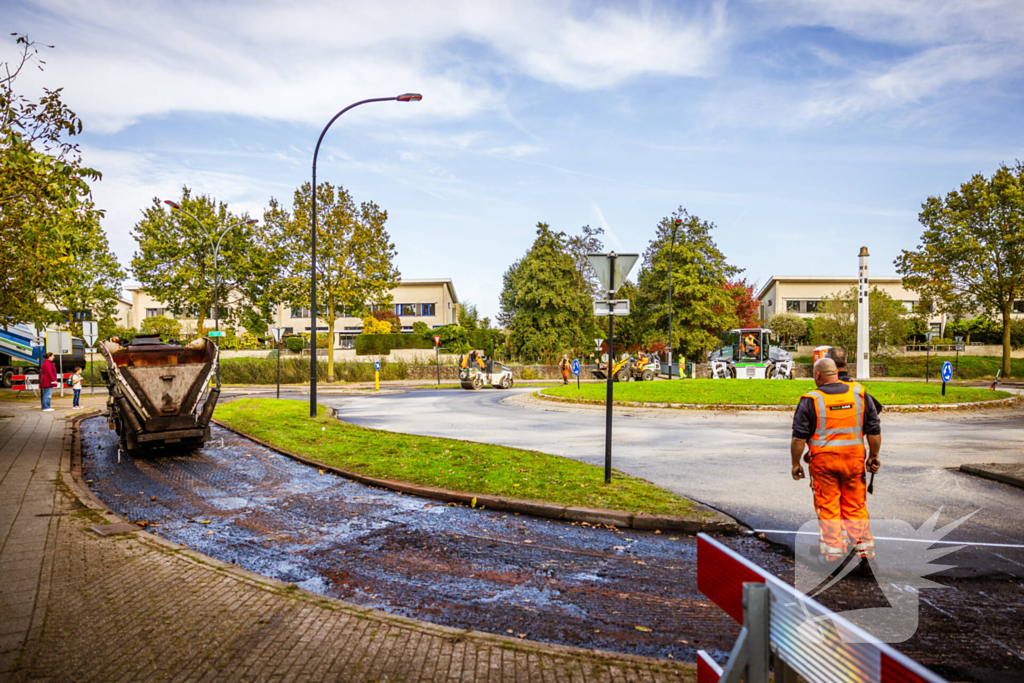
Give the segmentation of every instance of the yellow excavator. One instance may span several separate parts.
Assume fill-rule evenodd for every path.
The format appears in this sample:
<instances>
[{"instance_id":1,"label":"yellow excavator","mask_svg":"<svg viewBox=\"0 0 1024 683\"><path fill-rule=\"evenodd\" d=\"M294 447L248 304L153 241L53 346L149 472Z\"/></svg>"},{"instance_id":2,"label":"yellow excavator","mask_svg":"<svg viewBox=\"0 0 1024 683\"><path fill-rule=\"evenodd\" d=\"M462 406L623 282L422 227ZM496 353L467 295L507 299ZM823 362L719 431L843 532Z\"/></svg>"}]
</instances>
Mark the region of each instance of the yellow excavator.
<instances>
[{"instance_id":1,"label":"yellow excavator","mask_svg":"<svg viewBox=\"0 0 1024 683\"><path fill-rule=\"evenodd\" d=\"M615 382L626 382L632 379L639 381L652 381L661 372L660 362L656 356L641 352L635 358L629 354L625 355L618 361L612 364L611 376ZM596 368L591 372L595 378L607 379L607 363L598 363Z\"/></svg>"}]
</instances>

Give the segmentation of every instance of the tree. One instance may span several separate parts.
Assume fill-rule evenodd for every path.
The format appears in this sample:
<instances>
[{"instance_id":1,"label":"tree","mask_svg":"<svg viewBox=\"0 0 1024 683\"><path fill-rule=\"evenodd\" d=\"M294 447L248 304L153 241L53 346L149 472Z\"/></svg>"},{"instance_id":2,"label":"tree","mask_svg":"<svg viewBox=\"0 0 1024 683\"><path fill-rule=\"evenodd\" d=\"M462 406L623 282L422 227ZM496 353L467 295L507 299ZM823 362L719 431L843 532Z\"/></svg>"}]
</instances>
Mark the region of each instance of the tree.
<instances>
[{"instance_id":1,"label":"tree","mask_svg":"<svg viewBox=\"0 0 1024 683\"><path fill-rule=\"evenodd\" d=\"M522 264L522 259L518 259L503 273L503 287L499 297L499 307L498 322L505 330L510 328L518 310L517 301L518 296L517 285Z\"/></svg>"},{"instance_id":2,"label":"tree","mask_svg":"<svg viewBox=\"0 0 1024 683\"><path fill-rule=\"evenodd\" d=\"M177 320L163 316L154 316L145 318L141 326L141 332L145 334L159 334L162 340L166 342L174 341L179 339L181 332L181 325Z\"/></svg>"},{"instance_id":3,"label":"tree","mask_svg":"<svg viewBox=\"0 0 1024 683\"><path fill-rule=\"evenodd\" d=\"M857 288L852 286L848 291L823 300L820 314L815 318L812 343L840 346L846 349L848 357L857 358L858 295ZM906 315L902 302L895 300L877 287L873 287L869 294L869 325L870 351L874 353L903 344L911 333L913 326L912 319Z\"/></svg>"},{"instance_id":4,"label":"tree","mask_svg":"<svg viewBox=\"0 0 1024 683\"><path fill-rule=\"evenodd\" d=\"M393 262L396 255L395 247L385 227L388 213L372 202L363 202L357 207L349 192L342 187L323 182L317 185L317 312L328 324L328 382L334 379L333 358L336 320L343 315L361 315L370 307L389 308L392 304L390 291L399 283L400 274ZM311 183L305 183L294 193L292 213L286 212L273 197L263 220L280 235L284 253L284 298L293 306L310 306L309 257L311 250Z\"/></svg>"},{"instance_id":5,"label":"tree","mask_svg":"<svg viewBox=\"0 0 1024 683\"><path fill-rule=\"evenodd\" d=\"M663 218L656 227L656 233L645 251L638 281L641 297L651 318L651 325L658 332L648 332L659 337L667 334L669 297L668 277L670 256L672 264L672 335L674 344L686 357L702 357L718 345L721 332L737 326L736 300L726 284L742 271L728 263L710 235L715 225L691 215L681 206L671 216ZM674 247L671 236L675 220L679 220Z\"/></svg>"},{"instance_id":6,"label":"tree","mask_svg":"<svg viewBox=\"0 0 1024 683\"><path fill-rule=\"evenodd\" d=\"M723 288L733 297L735 314L738 319L740 327L749 328L758 327L760 302L754 295L754 285L748 285L746 279L740 280L727 282Z\"/></svg>"},{"instance_id":7,"label":"tree","mask_svg":"<svg viewBox=\"0 0 1024 683\"><path fill-rule=\"evenodd\" d=\"M549 359L564 350L573 349L577 351L592 337L593 327L591 288L567 251L567 237L564 233L551 231L549 224L538 223L536 241L520 262L512 277L511 288L514 293L514 314L510 327L510 341L515 352L525 359L542 358Z\"/></svg>"},{"instance_id":8,"label":"tree","mask_svg":"<svg viewBox=\"0 0 1024 683\"><path fill-rule=\"evenodd\" d=\"M572 257L577 269L582 273L584 278L590 285L592 296L599 299L604 298L601 282L586 255L594 253L603 253L604 249L603 241L597 236L604 234L604 228L591 228L588 224L581 227L581 235L569 236L566 240L566 246L569 253Z\"/></svg>"},{"instance_id":9,"label":"tree","mask_svg":"<svg viewBox=\"0 0 1024 683\"><path fill-rule=\"evenodd\" d=\"M1024 298L1024 165L1019 160L1012 168L1002 164L989 180L979 173L944 198L930 197L922 204L919 221L926 229L916 250L904 250L896 260L897 271L904 277L904 286L935 302L940 311L958 312L965 305L976 312L1001 315L1003 352L1002 375L1007 378L1011 373L1011 315L1014 301Z\"/></svg>"},{"instance_id":10,"label":"tree","mask_svg":"<svg viewBox=\"0 0 1024 683\"><path fill-rule=\"evenodd\" d=\"M480 319L477 306L468 300L459 305L458 314L458 324L468 331L476 331L480 325Z\"/></svg>"},{"instance_id":11,"label":"tree","mask_svg":"<svg viewBox=\"0 0 1024 683\"><path fill-rule=\"evenodd\" d=\"M14 62L0 63L0 309L9 323L46 321L48 314L39 301L39 294L49 277L69 263L58 247L75 226L94 219L97 212L92 203L89 181L99 179L100 172L83 166L78 146L66 140L82 132L81 120L61 101L61 89L45 89L37 102L17 93L15 87L18 77L27 66L34 63L42 70L37 44L25 36L14 34L21 54Z\"/></svg>"},{"instance_id":12,"label":"tree","mask_svg":"<svg viewBox=\"0 0 1024 683\"><path fill-rule=\"evenodd\" d=\"M785 345L792 345L798 340L804 338L808 332L807 323L797 315L790 313L773 314L766 323L767 327L772 330L775 336Z\"/></svg>"},{"instance_id":13,"label":"tree","mask_svg":"<svg viewBox=\"0 0 1024 683\"><path fill-rule=\"evenodd\" d=\"M40 298L55 308L54 320L81 336L81 322L86 316L107 326L114 323L117 302L125 274L109 246L107 239L100 226L98 213L91 212L77 225L65 227L54 246L61 265L53 268L41 286Z\"/></svg>"},{"instance_id":14,"label":"tree","mask_svg":"<svg viewBox=\"0 0 1024 683\"><path fill-rule=\"evenodd\" d=\"M258 319L270 323L276 276L275 255L279 249L265 229L245 224L248 214L234 215L225 205L206 195L193 197L189 188L183 187L179 205L201 221L201 225L183 211L166 212L159 198L154 199L132 231L139 247L132 260L132 271L143 288L156 299L165 302L176 316L196 318L196 334L203 330L205 321L211 317L216 296L218 319L230 323L242 321L252 324L252 315L240 316L241 311L255 312ZM215 266L214 245L222 231L239 223L243 223L223 235Z\"/></svg>"}]
</instances>

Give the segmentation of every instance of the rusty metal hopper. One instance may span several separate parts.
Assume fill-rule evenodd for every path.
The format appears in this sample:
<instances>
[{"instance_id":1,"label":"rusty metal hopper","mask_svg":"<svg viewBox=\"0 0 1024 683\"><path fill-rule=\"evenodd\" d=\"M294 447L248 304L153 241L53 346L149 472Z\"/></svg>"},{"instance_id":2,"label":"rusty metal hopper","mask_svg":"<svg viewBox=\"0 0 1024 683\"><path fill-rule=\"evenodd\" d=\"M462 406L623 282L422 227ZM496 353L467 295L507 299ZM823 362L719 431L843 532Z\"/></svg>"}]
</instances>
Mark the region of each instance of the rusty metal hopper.
<instances>
[{"instance_id":1,"label":"rusty metal hopper","mask_svg":"<svg viewBox=\"0 0 1024 683\"><path fill-rule=\"evenodd\" d=\"M218 361L218 347L209 339L198 339L185 346L164 343L156 336L139 336L125 347L115 342L102 342L99 347L107 365L106 378L111 397L108 403L111 426L117 431L126 450L140 450L145 447L171 443L200 444L208 439L208 425L219 394L219 387L207 390ZM199 410L204 395L206 401Z\"/></svg>"}]
</instances>

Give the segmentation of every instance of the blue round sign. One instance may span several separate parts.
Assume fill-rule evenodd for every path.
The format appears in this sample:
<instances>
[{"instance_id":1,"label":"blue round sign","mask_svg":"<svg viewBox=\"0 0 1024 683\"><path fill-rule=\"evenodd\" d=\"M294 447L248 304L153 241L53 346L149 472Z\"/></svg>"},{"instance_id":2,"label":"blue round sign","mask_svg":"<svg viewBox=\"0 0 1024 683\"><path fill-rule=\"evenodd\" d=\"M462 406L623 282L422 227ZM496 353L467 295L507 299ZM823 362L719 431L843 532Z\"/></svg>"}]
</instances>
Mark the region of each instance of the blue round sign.
<instances>
[{"instance_id":1,"label":"blue round sign","mask_svg":"<svg viewBox=\"0 0 1024 683\"><path fill-rule=\"evenodd\" d=\"M952 380L953 374L953 369L952 364L948 361L944 361L941 371L941 377L944 382L948 382Z\"/></svg>"},{"instance_id":2,"label":"blue round sign","mask_svg":"<svg viewBox=\"0 0 1024 683\"><path fill-rule=\"evenodd\" d=\"M376 362L375 360L374 366L376 371L379 371L381 367L381 364L379 360L377 360Z\"/></svg>"},{"instance_id":3,"label":"blue round sign","mask_svg":"<svg viewBox=\"0 0 1024 683\"><path fill-rule=\"evenodd\" d=\"M572 371L575 376L579 376L581 369L580 363L578 359L574 359L572 363Z\"/></svg>"}]
</instances>

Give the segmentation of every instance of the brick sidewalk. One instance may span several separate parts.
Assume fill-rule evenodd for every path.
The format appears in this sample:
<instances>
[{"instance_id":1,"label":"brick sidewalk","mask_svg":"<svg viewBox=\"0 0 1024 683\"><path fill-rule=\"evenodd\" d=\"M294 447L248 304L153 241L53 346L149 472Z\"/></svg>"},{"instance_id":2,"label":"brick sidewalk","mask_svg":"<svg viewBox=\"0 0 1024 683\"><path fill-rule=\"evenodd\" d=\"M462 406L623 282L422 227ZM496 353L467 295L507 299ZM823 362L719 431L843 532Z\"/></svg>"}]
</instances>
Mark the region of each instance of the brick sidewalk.
<instances>
[{"instance_id":1,"label":"brick sidewalk","mask_svg":"<svg viewBox=\"0 0 1024 683\"><path fill-rule=\"evenodd\" d=\"M71 432L63 410L42 414L37 407L0 405L0 412L15 415L0 422L0 576L0 681L31 679L117 681L145 680L412 681L693 681L695 669L674 662L556 646L443 627L393 616L293 588L178 547L147 533L101 537L87 530L105 517L82 503L65 482L70 483Z\"/></svg>"}]
</instances>

